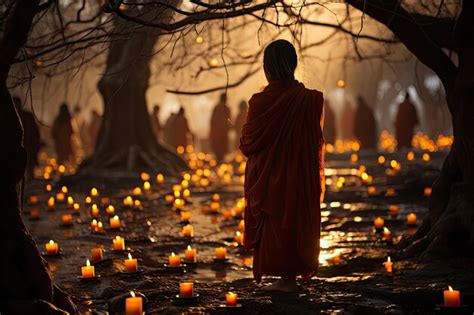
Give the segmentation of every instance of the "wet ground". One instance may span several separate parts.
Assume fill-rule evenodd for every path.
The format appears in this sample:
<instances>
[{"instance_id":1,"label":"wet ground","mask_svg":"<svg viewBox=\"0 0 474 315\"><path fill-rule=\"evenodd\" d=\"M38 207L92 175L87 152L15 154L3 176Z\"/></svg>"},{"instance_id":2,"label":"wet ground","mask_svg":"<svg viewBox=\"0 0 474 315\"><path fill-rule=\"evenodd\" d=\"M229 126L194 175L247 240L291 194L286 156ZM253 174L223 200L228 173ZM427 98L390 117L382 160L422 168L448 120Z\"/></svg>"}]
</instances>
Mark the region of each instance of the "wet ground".
<instances>
[{"instance_id":1,"label":"wet ground","mask_svg":"<svg viewBox=\"0 0 474 315\"><path fill-rule=\"evenodd\" d=\"M234 172L229 171L231 166L215 168L217 174L200 175L190 180L191 196L179 210L164 199L167 194L173 194L173 186L181 180L165 178L163 185L157 185L154 174L150 179L151 191L134 195L133 186L141 183L138 173L135 183L121 182L122 189L112 189L106 183L96 183L100 196L92 199L99 205L100 215L96 219L104 223L104 233L91 233L90 205L84 203L92 184L84 183L69 187L68 195L80 203L80 215L74 214L71 226L61 226L61 215L74 212L65 202L56 202L55 210L47 209L46 199L60 190L61 185L53 185L53 192L45 192L46 181L36 181L28 185L26 200L31 195L39 195L39 204L25 206L24 219L42 251L49 240L58 241L61 251L60 256L45 256L54 280L72 296L80 311L102 312L123 310L121 304L113 299L132 291L143 293L147 298L146 313L219 313L236 312L246 314L318 314L432 314L443 299L443 291L450 285L461 291L462 305L474 306L474 264L473 260L455 259L441 262L408 260L398 262L394 255L394 245L400 238L416 231L416 225L408 225L406 215L416 213L418 225L427 210L429 188L437 173L445 154L441 152L431 154L429 162L421 160L421 152L417 152L413 161L407 161L406 155L386 155L384 164L378 163L376 153L359 153L357 157L346 154L328 155L326 166L327 193L322 209L323 222L319 276L302 285L298 294L269 294L258 289L272 279L267 277L262 285L252 281L252 253L244 250L234 242L234 235L239 229L243 193L238 165L234 163ZM82 281L77 278L95 246L105 248L104 260L94 264L100 278L95 281ZM172 252L183 256L188 244L197 249L197 264L187 264L185 268L172 269L165 267ZM181 281L193 281L195 290L200 296L194 301L185 303L175 298ZM109 229L109 217L104 210L100 197L108 197L124 226L118 230ZM191 213L190 223L194 229L194 237L190 238L181 236L183 224L180 214L183 210ZM138 260L139 273L124 273L124 260L129 253ZM375 217L381 217L392 235L387 241L374 228ZM240 308L225 308L225 293L229 291L237 292ZM215 247L227 247L229 260L225 263L213 261ZM118 252L112 250L112 239L117 235L124 236L126 251ZM394 270L392 274L385 272L383 263L391 254L394 259ZM137 207L124 206L123 199L129 195L142 203ZM28 211L35 208L40 210L40 219L34 221ZM212 195L219 194L219 206L212 202ZM203 188L201 178L208 178L211 184ZM193 187L193 179L202 187Z\"/></svg>"}]
</instances>

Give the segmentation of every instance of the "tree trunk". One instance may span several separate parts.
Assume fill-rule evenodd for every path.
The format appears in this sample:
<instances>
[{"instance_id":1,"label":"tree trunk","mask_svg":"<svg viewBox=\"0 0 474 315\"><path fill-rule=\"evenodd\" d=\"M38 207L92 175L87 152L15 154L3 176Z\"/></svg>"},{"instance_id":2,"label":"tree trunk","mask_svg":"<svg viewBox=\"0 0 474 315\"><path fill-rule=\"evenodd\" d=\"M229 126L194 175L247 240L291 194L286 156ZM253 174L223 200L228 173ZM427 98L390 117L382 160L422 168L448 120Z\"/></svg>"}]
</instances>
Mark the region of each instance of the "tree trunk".
<instances>
[{"instance_id":1,"label":"tree trunk","mask_svg":"<svg viewBox=\"0 0 474 315\"><path fill-rule=\"evenodd\" d=\"M429 206L430 212L411 242L406 242L401 245L408 245L402 252L403 256L408 257L419 254L426 256L448 257L454 254L474 256L474 117L474 57L474 40L472 36L474 29L472 22L474 18L474 3L467 1L463 1L463 9L458 21L456 32L456 39L458 43L459 62L457 75L451 89L445 85L448 102L452 110L453 121L454 143L448 156L444 162L440 176L434 184Z\"/></svg>"},{"instance_id":2,"label":"tree trunk","mask_svg":"<svg viewBox=\"0 0 474 315\"><path fill-rule=\"evenodd\" d=\"M7 86L7 80L10 67L12 61L26 41L32 22L38 8L39 0L18 0L12 7L3 26L3 36L0 40L0 133L2 137L2 155L0 155L0 163L3 167L0 179L0 207L4 213L0 225L0 238L2 242L2 274L0 282L0 289L4 300L0 300L0 312L12 313L49 314L65 313L52 305L54 304L75 314L75 307L63 292L53 286L45 264L32 237L24 225L21 215L25 169L26 165L26 152L23 146L23 129Z\"/></svg>"},{"instance_id":3,"label":"tree trunk","mask_svg":"<svg viewBox=\"0 0 474 315\"><path fill-rule=\"evenodd\" d=\"M139 28L129 39L121 41L115 41L110 44L106 68L106 73L99 82L98 87L104 102L104 112L103 121L94 153L82 166L82 171L91 170L95 173L99 170L110 170L131 171L150 170L167 174L176 174L188 168L186 164L179 156L165 148L157 142L152 130L146 102L146 93L150 76L149 63L154 54L153 49L159 36L159 30L146 28ZM126 21L118 21L115 28L116 32L132 27L131 23ZM169 19L173 16L169 12L168 16L162 16L162 19Z\"/></svg>"}]
</instances>

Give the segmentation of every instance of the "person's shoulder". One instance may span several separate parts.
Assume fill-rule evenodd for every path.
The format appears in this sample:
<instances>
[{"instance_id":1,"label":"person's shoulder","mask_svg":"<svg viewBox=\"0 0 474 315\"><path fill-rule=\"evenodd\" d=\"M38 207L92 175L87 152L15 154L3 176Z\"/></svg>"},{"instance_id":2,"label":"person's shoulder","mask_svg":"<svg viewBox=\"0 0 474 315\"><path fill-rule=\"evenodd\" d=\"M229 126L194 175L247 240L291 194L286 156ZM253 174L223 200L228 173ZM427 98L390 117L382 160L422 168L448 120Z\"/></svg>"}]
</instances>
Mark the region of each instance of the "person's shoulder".
<instances>
[{"instance_id":1,"label":"person's shoulder","mask_svg":"<svg viewBox=\"0 0 474 315\"><path fill-rule=\"evenodd\" d=\"M264 98L267 91L266 92L266 87L261 87L260 91L258 92L253 94L250 98L248 102L249 106L253 105L254 104L263 98Z\"/></svg>"}]
</instances>

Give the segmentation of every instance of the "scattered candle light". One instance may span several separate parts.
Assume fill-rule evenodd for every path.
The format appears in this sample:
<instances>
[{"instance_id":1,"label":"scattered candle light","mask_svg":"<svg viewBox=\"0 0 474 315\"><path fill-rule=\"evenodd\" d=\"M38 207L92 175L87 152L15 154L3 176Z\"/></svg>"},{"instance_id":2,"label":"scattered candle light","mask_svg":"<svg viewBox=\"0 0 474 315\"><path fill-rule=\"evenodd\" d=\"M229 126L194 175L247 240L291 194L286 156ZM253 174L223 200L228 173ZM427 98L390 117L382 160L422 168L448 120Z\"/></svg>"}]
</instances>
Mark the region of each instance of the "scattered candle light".
<instances>
[{"instance_id":1,"label":"scattered candle light","mask_svg":"<svg viewBox=\"0 0 474 315\"><path fill-rule=\"evenodd\" d=\"M138 296L132 291L130 293L130 297L127 297L125 301L125 315L142 315L143 313L143 298Z\"/></svg>"},{"instance_id":2,"label":"scattered candle light","mask_svg":"<svg viewBox=\"0 0 474 315\"><path fill-rule=\"evenodd\" d=\"M407 216L407 224L410 225L415 225L417 220L417 217L415 213L409 213Z\"/></svg>"},{"instance_id":3,"label":"scattered candle light","mask_svg":"<svg viewBox=\"0 0 474 315\"><path fill-rule=\"evenodd\" d=\"M196 262L197 258L197 252L195 248L192 248L189 244L185 250L185 261L190 262Z\"/></svg>"},{"instance_id":4,"label":"scattered candle light","mask_svg":"<svg viewBox=\"0 0 474 315\"><path fill-rule=\"evenodd\" d=\"M391 273L393 272L393 262L391 260L390 255L387 259L387 261L383 263L383 264L385 268L386 272Z\"/></svg>"},{"instance_id":5,"label":"scattered candle light","mask_svg":"<svg viewBox=\"0 0 474 315\"><path fill-rule=\"evenodd\" d=\"M448 290L446 290L443 292L444 302L444 306L449 307L460 307L460 291L458 290L452 290L454 289L450 286L448 286Z\"/></svg>"},{"instance_id":6,"label":"scattered candle light","mask_svg":"<svg viewBox=\"0 0 474 315\"><path fill-rule=\"evenodd\" d=\"M54 255L58 254L59 252L59 247L58 243L57 243L52 240L49 241L49 242L45 244L45 247L47 254Z\"/></svg>"},{"instance_id":7,"label":"scattered candle light","mask_svg":"<svg viewBox=\"0 0 474 315\"><path fill-rule=\"evenodd\" d=\"M193 296L193 282L184 282L180 283L180 297L188 298Z\"/></svg>"},{"instance_id":8,"label":"scattered candle light","mask_svg":"<svg viewBox=\"0 0 474 315\"><path fill-rule=\"evenodd\" d=\"M377 217L374 221L374 225L376 229L382 229L384 225L384 219L380 217Z\"/></svg>"},{"instance_id":9,"label":"scattered candle light","mask_svg":"<svg viewBox=\"0 0 474 315\"><path fill-rule=\"evenodd\" d=\"M113 249L116 251L121 251L125 250L125 242L124 238L120 237L121 236L116 236L113 240Z\"/></svg>"},{"instance_id":10,"label":"scattered candle light","mask_svg":"<svg viewBox=\"0 0 474 315\"><path fill-rule=\"evenodd\" d=\"M181 261L180 256L176 255L173 251L169 257L168 256L169 264L172 267L177 267L181 266Z\"/></svg>"},{"instance_id":11,"label":"scattered candle light","mask_svg":"<svg viewBox=\"0 0 474 315\"><path fill-rule=\"evenodd\" d=\"M229 307L235 307L237 304L237 294L232 292L228 292L227 294L226 292L226 305Z\"/></svg>"},{"instance_id":12,"label":"scattered candle light","mask_svg":"<svg viewBox=\"0 0 474 315\"><path fill-rule=\"evenodd\" d=\"M99 261L103 260L103 249L99 247L95 248L93 248L91 249L91 253L92 261Z\"/></svg>"},{"instance_id":13,"label":"scattered candle light","mask_svg":"<svg viewBox=\"0 0 474 315\"><path fill-rule=\"evenodd\" d=\"M124 260L124 264L128 272L136 272L138 269L138 264L137 259L132 257L131 253L128 253L128 258Z\"/></svg>"},{"instance_id":14,"label":"scattered candle light","mask_svg":"<svg viewBox=\"0 0 474 315\"><path fill-rule=\"evenodd\" d=\"M95 276L95 270L94 266L91 265L89 260L87 260L86 263L86 265L81 267L81 273L83 278L94 278Z\"/></svg>"},{"instance_id":15,"label":"scattered candle light","mask_svg":"<svg viewBox=\"0 0 474 315\"><path fill-rule=\"evenodd\" d=\"M227 249L223 247L219 247L215 249L215 257L216 259L220 259L222 260L226 259L227 251Z\"/></svg>"},{"instance_id":16,"label":"scattered candle light","mask_svg":"<svg viewBox=\"0 0 474 315\"><path fill-rule=\"evenodd\" d=\"M117 229L121 227L121 222L119 216L115 215L115 216L110 218L109 220L110 228L113 229Z\"/></svg>"},{"instance_id":17,"label":"scattered candle light","mask_svg":"<svg viewBox=\"0 0 474 315\"><path fill-rule=\"evenodd\" d=\"M194 229L192 225L186 224L188 225L183 226L182 231L182 235L186 237L193 237L194 235Z\"/></svg>"}]
</instances>

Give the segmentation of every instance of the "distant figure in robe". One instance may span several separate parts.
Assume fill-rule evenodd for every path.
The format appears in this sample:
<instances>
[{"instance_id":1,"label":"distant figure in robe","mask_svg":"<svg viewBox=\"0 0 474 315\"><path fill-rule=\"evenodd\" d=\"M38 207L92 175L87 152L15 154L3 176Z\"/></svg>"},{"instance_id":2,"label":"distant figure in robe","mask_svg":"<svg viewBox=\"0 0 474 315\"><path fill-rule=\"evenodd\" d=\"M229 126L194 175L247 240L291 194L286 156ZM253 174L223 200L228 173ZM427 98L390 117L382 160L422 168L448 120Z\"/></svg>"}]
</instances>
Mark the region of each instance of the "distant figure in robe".
<instances>
[{"instance_id":1,"label":"distant figure in robe","mask_svg":"<svg viewBox=\"0 0 474 315\"><path fill-rule=\"evenodd\" d=\"M93 154L95 151L102 123L102 117L96 110L92 110L89 125L88 131L89 135L89 154Z\"/></svg>"},{"instance_id":2,"label":"distant figure in robe","mask_svg":"<svg viewBox=\"0 0 474 315\"><path fill-rule=\"evenodd\" d=\"M217 161L222 161L229 150L229 132L231 127L229 122L230 112L229 108L226 103L226 95L224 92L220 97L219 103L215 106L211 116L210 129L210 141L211 147L213 151L216 156Z\"/></svg>"},{"instance_id":3,"label":"distant figure in robe","mask_svg":"<svg viewBox=\"0 0 474 315\"><path fill-rule=\"evenodd\" d=\"M415 107L410 100L410 95L407 91L405 99L399 106L395 122L395 127L397 142L397 149L399 150L403 148L411 148L412 144L411 143L414 132L414 128L419 122L417 112Z\"/></svg>"},{"instance_id":4,"label":"distant figure in robe","mask_svg":"<svg viewBox=\"0 0 474 315\"><path fill-rule=\"evenodd\" d=\"M332 109L328 100L325 100L324 105L324 121L323 132L325 143L327 143L334 144L336 140L336 131L335 124L336 120L334 112Z\"/></svg>"},{"instance_id":5,"label":"distant figure in robe","mask_svg":"<svg viewBox=\"0 0 474 315\"><path fill-rule=\"evenodd\" d=\"M178 113L171 115L166 123L165 128L165 132L166 140L167 144L174 148L181 146L185 147L193 143L193 136L189 128L187 120L185 116L185 112L183 107L181 107Z\"/></svg>"},{"instance_id":6,"label":"distant figure in robe","mask_svg":"<svg viewBox=\"0 0 474 315\"><path fill-rule=\"evenodd\" d=\"M163 138L164 142L170 146L172 146L173 141L172 137L173 139L174 129L173 131L174 125L174 121L176 117L176 113L171 113L169 117L167 119L163 127Z\"/></svg>"},{"instance_id":7,"label":"distant figure in robe","mask_svg":"<svg viewBox=\"0 0 474 315\"><path fill-rule=\"evenodd\" d=\"M70 111L69 110L67 104L63 103L60 107L58 115L53 124L52 129L52 136L54 143L58 163L70 162L74 156L72 144L73 129L72 124Z\"/></svg>"},{"instance_id":8,"label":"distant figure in robe","mask_svg":"<svg viewBox=\"0 0 474 315\"><path fill-rule=\"evenodd\" d=\"M237 150L240 144L240 139L242 131L243 126L247 118L248 106L246 101L242 100L239 105L239 112L236 117L235 119L234 126L236 133L237 137L235 138L237 139L236 144L236 146Z\"/></svg>"},{"instance_id":9,"label":"distant figure in robe","mask_svg":"<svg viewBox=\"0 0 474 315\"><path fill-rule=\"evenodd\" d=\"M150 116L151 125L153 133L154 134L157 141L161 141L161 126L159 118L160 107L157 103L156 105L154 105L152 114Z\"/></svg>"},{"instance_id":10,"label":"distant figure in robe","mask_svg":"<svg viewBox=\"0 0 474 315\"><path fill-rule=\"evenodd\" d=\"M297 63L296 49L287 40L278 40L269 44L264 51L264 72L269 83L262 92L254 94L249 101L249 112L242 133L240 149L248 159L246 167L245 182L245 196L246 200L244 246L248 249L254 249L253 271L255 280L260 281L263 275L280 276L279 280L264 289L272 291L294 292L298 290L296 277L300 275L305 279L312 277L318 269L319 246L321 217L320 208L324 189L323 146L323 137L321 128L323 105L323 93L308 89L293 78Z\"/></svg>"},{"instance_id":11,"label":"distant figure in robe","mask_svg":"<svg viewBox=\"0 0 474 315\"><path fill-rule=\"evenodd\" d=\"M27 159L26 172L27 178L32 179L34 178L34 169L38 164L38 155L41 145L40 132L36 120L34 116L31 112L27 111L22 108L22 103L20 98L15 96L13 100L19 115L23 128L23 146L27 153Z\"/></svg>"},{"instance_id":12,"label":"distant figure in robe","mask_svg":"<svg viewBox=\"0 0 474 315\"><path fill-rule=\"evenodd\" d=\"M341 139L344 140L352 140L354 137L353 133L354 123L355 114L354 110L351 105L350 102L346 101L342 110L340 121Z\"/></svg>"},{"instance_id":13,"label":"distant figure in robe","mask_svg":"<svg viewBox=\"0 0 474 315\"><path fill-rule=\"evenodd\" d=\"M83 157L85 153L84 150L84 145L82 137L84 128L84 123L81 118L80 115L81 110L79 106L77 105L73 108L73 113L71 121L72 126L73 130L72 140L73 150L78 157Z\"/></svg>"},{"instance_id":14,"label":"distant figure in robe","mask_svg":"<svg viewBox=\"0 0 474 315\"><path fill-rule=\"evenodd\" d=\"M375 149L377 145L377 128L375 119L373 111L368 105L365 101L362 96L358 96L358 106L356 110L354 125L354 134L357 139L360 143L362 149Z\"/></svg>"}]
</instances>

